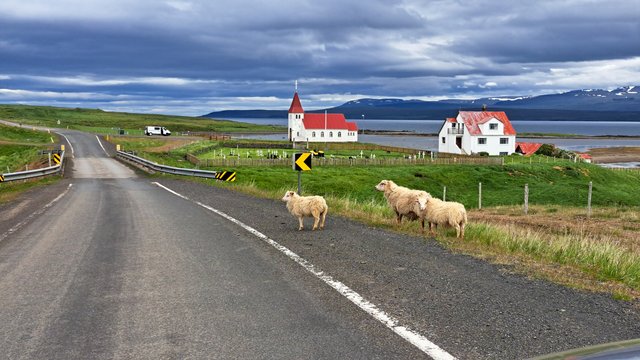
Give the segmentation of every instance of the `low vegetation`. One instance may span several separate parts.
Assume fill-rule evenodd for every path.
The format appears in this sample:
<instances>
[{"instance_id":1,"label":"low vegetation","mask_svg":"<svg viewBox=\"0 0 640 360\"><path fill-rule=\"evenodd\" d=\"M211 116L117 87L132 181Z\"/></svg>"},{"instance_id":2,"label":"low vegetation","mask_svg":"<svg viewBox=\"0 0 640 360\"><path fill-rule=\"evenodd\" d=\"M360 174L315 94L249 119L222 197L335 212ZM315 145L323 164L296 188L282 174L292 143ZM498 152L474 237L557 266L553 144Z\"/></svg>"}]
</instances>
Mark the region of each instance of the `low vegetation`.
<instances>
[{"instance_id":1,"label":"low vegetation","mask_svg":"<svg viewBox=\"0 0 640 360\"><path fill-rule=\"evenodd\" d=\"M174 134L184 131L219 132L223 133L228 132L265 132L282 131L282 127L258 125L231 121L215 120L209 118L147 114L137 114L117 112L109 112L98 109L66 108L20 105L0 105L0 118L19 123L51 127L68 128L105 134L116 134L120 128L130 135L142 135L144 127L150 125L164 126L170 129Z\"/></svg>"},{"instance_id":2,"label":"low vegetation","mask_svg":"<svg viewBox=\"0 0 640 360\"><path fill-rule=\"evenodd\" d=\"M56 135L41 131L37 131L24 127L13 127L0 124L0 174L15 172L40 167L44 164L44 157L40 153L41 150L51 148L57 140ZM6 202L12 199L21 192L35 185L52 182L52 179L39 179L25 183L17 184L7 182L0 185L0 203Z\"/></svg>"}]
</instances>

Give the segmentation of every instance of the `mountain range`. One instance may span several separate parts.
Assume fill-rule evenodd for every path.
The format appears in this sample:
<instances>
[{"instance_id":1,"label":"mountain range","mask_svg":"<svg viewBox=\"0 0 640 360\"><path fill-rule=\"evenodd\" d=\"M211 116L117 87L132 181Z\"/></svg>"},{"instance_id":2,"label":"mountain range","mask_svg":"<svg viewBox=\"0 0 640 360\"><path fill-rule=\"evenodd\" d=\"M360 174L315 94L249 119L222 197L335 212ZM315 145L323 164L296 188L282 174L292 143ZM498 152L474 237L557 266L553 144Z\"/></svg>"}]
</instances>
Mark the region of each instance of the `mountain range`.
<instances>
[{"instance_id":1,"label":"mountain range","mask_svg":"<svg viewBox=\"0 0 640 360\"><path fill-rule=\"evenodd\" d=\"M459 110L481 110L483 106L492 111L505 111L511 120L568 120L597 121L640 121L640 86L627 86L612 90L592 89L571 91L563 93L524 97L520 96L490 97L471 100L462 100L452 99L436 101L408 100L394 98L380 99L365 98L350 101L336 107L310 111L312 113L321 113L325 111L332 113L342 113L349 119L358 119L362 118L373 119L443 119L447 117L455 117ZM227 110L223 111L213 112L202 116L214 118L287 118L287 110Z\"/></svg>"}]
</instances>

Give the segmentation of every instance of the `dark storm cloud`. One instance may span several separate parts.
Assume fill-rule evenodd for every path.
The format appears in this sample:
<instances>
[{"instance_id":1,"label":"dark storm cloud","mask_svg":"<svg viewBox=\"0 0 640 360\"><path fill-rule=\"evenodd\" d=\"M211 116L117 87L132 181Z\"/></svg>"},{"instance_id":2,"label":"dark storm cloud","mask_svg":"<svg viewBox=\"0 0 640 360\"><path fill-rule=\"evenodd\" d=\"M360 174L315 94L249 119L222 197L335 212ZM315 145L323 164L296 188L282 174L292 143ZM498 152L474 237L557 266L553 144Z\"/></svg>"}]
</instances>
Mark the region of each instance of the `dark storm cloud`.
<instances>
[{"instance_id":1,"label":"dark storm cloud","mask_svg":"<svg viewBox=\"0 0 640 360\"><path fill-rule=\"evenodd\" d=\"M161 110L195 114L226 108L286 108L293 90L293 79L300 79L301 93L307 95L310 106L329 106L361 96L418 98L525 94L589 87L612 87L640 82L640 33L638 1L536 1L514 2L478 1L321 1L289 2L141 0L132 3L121 0L89 2L79 0L33 1L4 0L0 5L0 102L62 103L134 111Z\"/></svg>"}]
</instances>

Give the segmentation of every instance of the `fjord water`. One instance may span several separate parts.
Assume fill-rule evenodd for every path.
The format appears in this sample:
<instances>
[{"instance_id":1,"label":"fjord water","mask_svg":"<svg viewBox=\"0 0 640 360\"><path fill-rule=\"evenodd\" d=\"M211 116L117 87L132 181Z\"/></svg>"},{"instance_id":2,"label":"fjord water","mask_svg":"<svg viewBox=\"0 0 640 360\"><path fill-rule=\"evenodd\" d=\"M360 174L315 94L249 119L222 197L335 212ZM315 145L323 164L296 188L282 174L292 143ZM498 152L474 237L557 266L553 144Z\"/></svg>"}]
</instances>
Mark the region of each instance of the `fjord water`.
<instances>
[{"instance_id":1,"label":"fjord water","mask_svg":"<svg viewBox=\"0 0 640 360\"><path fill-rule=\"evenodd\" d=\"M518 133L537 133L570 134L588 136L603 136L607 135L616 136L640 136L640 121L621 122L599 121L556 121L534 120L513 120L512 124ZM347 119L350 121L355 121L361 130L396 131L402 131L413 132L419 134L434 134L438 132L443 124L443 120L405 120ZM246 122L255 124L270 125L276 125L287 126L287 119L275 118L271 119L253 118L237 118L227 120Z\"/></svg>"},{"instance_id":2,"label":"fjord water","mask_svg":"<svg viewBox=\"0 0 640 360\"><path fill-rule=\"evenodd\" d=\"M518 134L526 133L543 134L567 134L585 136L603 136L603 138L519 138L518 140L529 142L550 143L567 150L576 151L586 151L593 148L640 146L640 138L606 138L605 135L618 136L640 137L640 121L628 122L582 121L543 121L523 120L521 121L511 121ZM443 124L442 120L366 120L349 120L356 122L360 130L403 131L409 133L401 136L382 134L360 134L358 139L362 142L373 143L381 145L405 147L423 150L437 150L438 146L436 137L427 135L435 135ZM240 118L229 120L260 124L264 124L287 126L287 120L278 118L274 119ZM243 136L249 138L271 140L281 140L286 139L286 134L254 135Z\"/></svg>"}]
</instances>

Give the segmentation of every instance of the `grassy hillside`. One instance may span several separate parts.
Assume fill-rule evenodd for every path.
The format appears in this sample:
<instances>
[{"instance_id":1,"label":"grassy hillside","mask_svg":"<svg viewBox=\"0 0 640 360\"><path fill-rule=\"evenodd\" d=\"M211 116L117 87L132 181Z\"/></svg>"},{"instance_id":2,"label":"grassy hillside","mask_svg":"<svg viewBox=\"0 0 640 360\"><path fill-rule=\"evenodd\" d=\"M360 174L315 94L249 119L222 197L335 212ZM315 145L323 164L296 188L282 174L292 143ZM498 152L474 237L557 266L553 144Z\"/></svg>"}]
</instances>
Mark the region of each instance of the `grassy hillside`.
<instances>
[{"instance_id":1,"label":"grassy hillside","mask_svg":"<svg viewBox=\"0 0 640 360\"><path fill-rule=\"evenodd\" d=\"M55 140L56 136L45 132L35 131L29 129L0 125L0 173L4 173L24 170L25 166L38 161L41 157L39 151L43 148L52 145L51 138Z\"/></svg>"},{"instance_id":2,"label":"grassy hillside","mask_svg":"<svg viewBox=\"0 0 640 360\"><path fill-rule=\"evenodd\" d=\"M138 114L115 112L108 112L97 109L66 108L22 105L0 105L0 119L26 124L77 129L105 133L109 133L116 128L120 128L136 134L142 134L143 126L154 125L164 126L175 132L184 131L231 132L264 132L283 131L282 127L257 125L237 122L218 120L207 118L145 114Z\"/></svg>"}]
</instances>

